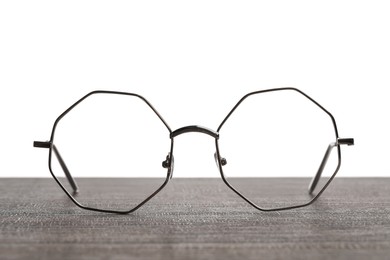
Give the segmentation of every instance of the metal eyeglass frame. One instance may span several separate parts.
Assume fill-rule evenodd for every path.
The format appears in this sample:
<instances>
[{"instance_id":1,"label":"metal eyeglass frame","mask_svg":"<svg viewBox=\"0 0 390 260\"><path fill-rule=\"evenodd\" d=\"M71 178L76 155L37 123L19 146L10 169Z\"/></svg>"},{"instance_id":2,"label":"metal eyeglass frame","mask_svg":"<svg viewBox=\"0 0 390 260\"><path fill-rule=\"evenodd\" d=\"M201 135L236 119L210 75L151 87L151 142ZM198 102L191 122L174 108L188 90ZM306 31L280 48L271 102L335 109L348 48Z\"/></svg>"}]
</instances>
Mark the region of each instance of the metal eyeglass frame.
<instances>
[{"instance_id":1,"label":"metal eyeglass frame","mask_svg":"<svg viewBox=\"0 0 390 260\"><path fill-rule=\"evenodd\" d=\"M45 148L49 148L49 169L53 178L68 196L78 207L88 210L110 213L120 213L125 214L133 212L139 208L152 198L164 188L172 177L174 166L174 161L173 150L175 137L182 134L192 132L197 132L207 134L215 139L216 151L214 156L223 181L227 186L243 199L255 208L261 211L277 211L298 208L307 206L313 203L324 191L335 177L341 166L341 152L340 145L354 145L354 138L339 138L336 122L332 114L323 107L316 101L300 90L295 88L274 88L265 90L255 91L247 94L241 98L224 119L216 131L210 129L202 126L194 125L186 126L173 131L154 107L143 97L137 94L124 92L97 90L89 93L77 101L61 114L55 121L52 130L50 140L45 142L39 141L34 141L33 147ZM243 101L250 96L268 92L283 91L289 90L298 92L312 102L327 114L331 118L336 136L336 141L329 144L321 163L315 175L312 179L308 188L308 193L312 194L321 176L333 148L337 148L338 164L333 174L318 193L307 203L298 205L268 209L262 208L257 205L233 187L225 177L223 167L227 163L226 159L221 157L219 146L219 133L224 124ZM53 143L55 133L58 122L68 113L85 99L94 94L108 94L125 95L137 97L146 103L158 117L167 128L169 132L171 141L170 151L166 158L162 163L162 167L167 168L167 175L163 184L148 197L133 208L125 211L102 209L85 206L80 203L72 196L78 192L78 187L77 183L71 174L57 147ZM54 174L51 166L52 154L56 157L73 191L71 195Z\"/></svg>"}]
</instances>

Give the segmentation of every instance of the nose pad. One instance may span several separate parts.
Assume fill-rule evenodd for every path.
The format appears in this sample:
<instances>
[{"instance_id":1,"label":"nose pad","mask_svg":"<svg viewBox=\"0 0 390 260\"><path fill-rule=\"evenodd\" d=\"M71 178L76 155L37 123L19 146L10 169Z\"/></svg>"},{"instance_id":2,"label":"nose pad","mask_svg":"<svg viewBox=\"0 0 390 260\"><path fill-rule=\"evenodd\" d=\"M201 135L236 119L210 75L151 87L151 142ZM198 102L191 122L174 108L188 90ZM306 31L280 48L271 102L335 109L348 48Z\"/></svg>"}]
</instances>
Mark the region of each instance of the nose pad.
<instances>
[{"instance_id":1,"label":"nose pad","mask_svg":"<svg viewBox=\"0 0 390 260\"><path fill-rule=\"evenodd\" d=\"M169 152L168 155L167 155L165 160L162 163L162 167L164 168L168 168L168 175L169 179L172 179L174 167L174 159L173 155L171 156Z\"/></svg>"},{"instance_id":2,"label":"nose pad","mask_svg":"<svg viewBox=\"0 0 390 260\"><path fill-rule=\"evenodd\" d=\"M225 166L227 164L227 160L225 158L221 157L220 156L220 161L222 166ZM218 157L216 151L214 154L214 157L217 167L219 167L218 161Z\"/></svg>"}]
</instances>

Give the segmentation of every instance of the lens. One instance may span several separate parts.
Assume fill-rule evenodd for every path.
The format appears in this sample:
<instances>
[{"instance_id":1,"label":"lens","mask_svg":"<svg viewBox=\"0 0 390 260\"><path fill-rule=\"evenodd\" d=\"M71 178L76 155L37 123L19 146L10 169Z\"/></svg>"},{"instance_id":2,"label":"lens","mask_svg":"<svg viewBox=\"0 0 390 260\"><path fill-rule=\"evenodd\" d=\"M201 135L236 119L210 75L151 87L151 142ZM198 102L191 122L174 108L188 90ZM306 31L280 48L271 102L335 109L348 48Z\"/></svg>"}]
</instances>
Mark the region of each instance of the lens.
<instances>
[{"instance_id":1,"label":"lens","mask_svg":"<svg viewBox=\"0 0 390 260\"><path fill-rule=\"evenodd\" d=\"M157 115L142 98L134 95L96 93L89 96L71 110L58 121L55 130L51 152L51 166L52 172L62 185L75 200L83 206L97 209L119 211L128 211L136 207L143 202L163 185L167 179L167 169L162 167L162 163L170 153L171 145L168 129ZM72 178L78 187L77 193L72 187Z\"/></svg>"},{"instance_id":2,"label":"lens","mask_svg":"<svg viewBox=\"0 0 390 260\"><path fill-rule=\"evenodd\" d=\"M321 108L301 93L293 89L277 90L249 95L234 111L220 129L220 135L218 143L221 158L226 159L226 164L221 167L224 178L233 188L259 207L265 209L277 209L302 205L312 201L316 194L321 191L334 173L338 164L338 146L332 149L317 185L312 194L308 190L309 186L319 169L329 145L336 141L335 128L331 117Z\"/></svg>"}]
</instances>

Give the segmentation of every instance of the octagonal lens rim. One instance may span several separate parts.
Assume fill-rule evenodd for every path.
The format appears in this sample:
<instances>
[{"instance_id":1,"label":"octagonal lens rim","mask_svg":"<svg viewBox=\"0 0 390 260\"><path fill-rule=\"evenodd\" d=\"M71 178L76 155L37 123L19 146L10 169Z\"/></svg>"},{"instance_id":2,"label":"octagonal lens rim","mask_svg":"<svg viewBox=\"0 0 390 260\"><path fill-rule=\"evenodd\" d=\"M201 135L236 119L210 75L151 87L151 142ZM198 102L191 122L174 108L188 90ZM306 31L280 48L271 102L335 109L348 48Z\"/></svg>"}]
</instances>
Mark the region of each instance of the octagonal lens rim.
<instances>
[{"instance_id":1,"label":"octagonal lens rim","mask_svg":"<svg viewBox=\"0 0 390 260\"><path fill-rule=\"evenodd\" d=\"M228 181L224 174L223 167L221 160L217 160L219 170L222 178L225 184L238 195L248 203L257 209L263 211L278 211L304 207L309 205L316 201L329 185L337 174L340 168L341 164L341 151L340 146L338 143L335 148L337 149L337 158L338 160L336 168L334 172L329 179L322 188L310 201L306 203L283 207L267 208L263 208L261 207L245 196ZM223 120L217 129L218 134L225 123L244 100L251 96L255 95L269 92L284 91L293 91L297 92L306 98L313 103L328 115L331 119L334 128L336 140L339 138L337 126L334 116L327 110L315 100L302 91L298 89L290 87L284 88L278 88L268 89L257 91L251 92L245 95L240 99ZM220 153L219 142L219 138L216 138L215 141L217 158L222 158Z\"/></svg>"},{"instance_id":2,"label":"octagonal lens rim","mask_svg":"<svg viewBox=\"0 0 390 260\"><path fill-rule=\"evenodd\" d=\"M75 199L72 195L64 186L59 180L54 173L52 169L52 162L53 144L55 133L57 126L61 119L71 111L78 105L90 96L97 94L105 94L122 95L133 96L138 98L142 100L157 116L168 130L169 132L169 138L173 132L167 123L159 113L151 104L149 101L142 96L134 93L114 91L97 90L89 93L84 96L77 101L68 108L62 113L58 116L53 125L50 139L50 143L48 163L49 170L53 178L74 204L83 209L94 211L109 213L113 213L126 214L133 212L139 208L152 198L158 194L166 185L169 181L173 168L168 166L166 176L164 181L161 186L150 195L138 204L128 210L116 210L96 208L86 206L81 203ZM170 138L171 142L170 149L170 154L173 155L173 138ZM170 159L173 157L171 155Z\"/></svg>"}]
</instances>

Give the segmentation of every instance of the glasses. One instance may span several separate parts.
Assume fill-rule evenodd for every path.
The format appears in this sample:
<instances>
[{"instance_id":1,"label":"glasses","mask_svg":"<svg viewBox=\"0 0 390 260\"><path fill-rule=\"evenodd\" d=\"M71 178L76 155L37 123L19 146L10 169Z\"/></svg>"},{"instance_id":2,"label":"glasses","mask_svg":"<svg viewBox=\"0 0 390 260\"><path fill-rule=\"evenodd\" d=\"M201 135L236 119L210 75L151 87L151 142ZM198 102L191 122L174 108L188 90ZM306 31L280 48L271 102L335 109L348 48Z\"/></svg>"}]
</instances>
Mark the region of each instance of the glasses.
<instances>
[{"instance_id":1,"label":"glasses","mask_svg":"<svg viewBox=\"0 0 390 260\"><path fill-rule=\"evenodd\" d=\"M292 209L310 205L322 194L336 175L341 165L341 145L354 145L354 138L339 138L336 122L332 114L305 93L295 88L278 88L253 92L244 95L222 121L216 131L197 125L186 126L173 131L164 119L148 101L138 94L110 91L94 91L86 95L68 108L55 120L49 142L34 141L34 147L49 148L49 169L56 182L75 204L83 209L114 213L131 213L138 209L164 188L172 177L174 168L174 141L177 136L187 133L196 132L211 136L215 142L214 158L223 181L230 189L252 206L261 211L272 211Z\"/></svg>"}]
</instances>

